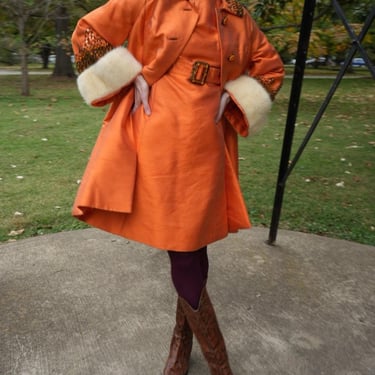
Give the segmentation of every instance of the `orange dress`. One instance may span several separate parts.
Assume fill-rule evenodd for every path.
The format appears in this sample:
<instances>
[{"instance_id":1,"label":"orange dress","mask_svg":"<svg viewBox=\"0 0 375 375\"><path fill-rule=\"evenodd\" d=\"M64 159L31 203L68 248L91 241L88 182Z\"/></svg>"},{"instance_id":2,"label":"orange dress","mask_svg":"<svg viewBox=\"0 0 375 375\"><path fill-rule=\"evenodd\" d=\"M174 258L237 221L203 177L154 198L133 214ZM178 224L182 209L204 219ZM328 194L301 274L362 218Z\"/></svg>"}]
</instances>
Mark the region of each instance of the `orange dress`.
<instances>
[{"instance_id":1,"label":"orange dress","mask_svg":"<svg viewBox=\"0 0 375 375\"><path fill-rule=\"evenodd\" d=\"M222 50L217 11L223 0L190 0L199 16L189 40L173 66L159 79L151 85L149 101L153 113L148 117L140 106L135 113L128 115L130 99L127 91L124 98L117 97L104 122L106 135L99 137L95 153L100 153L107 138L117 139L111 143L113 148L121 148L120 141L125 133L135 151L135 176L119 175L106 171L108 197L111 202L111 189L118 198L122 191L114 190L118 180L134 178L134 189L131 195L131 203L124 208L112 208L122 206L114 202L98 205L100 193L95 182L90 184L90 192L86 193L86 187L82 186L76 200L73 214L88 223L129 239L138 241L160 249L180 251L192 251L225 237L228 233L251 227L247 211L238 182L236 152L236 134L226 119L215 122L223 89L219 76L218 82L207 82L203 85L192 84L189 79L192 61L202 61L219 70L222 59ZM263 48L267 53L274 69L278 69L280 78L283 74L282 65L275 51L263 41L263 37L259 36ZM95 167L95 160L87 173L91 175Z\"/></svg>"},{"instance_id":2,"label":"orange dress","mask_svg":"<svg viewBox=\"0 0 375 375\"><path fill-rule=\"evenodd\" d=\"M144 114L143 108L139 108L133 117L134 127L140 127L137 151L138 165L133 206L133 212L124 218L123 235L130 239L139 239L158 248L176 250L194 250L226 236L229 230L227 216L227 201L225 183L225 147L222 123L216 124L215 120L222 91L219 84L194 85L189 81L185 70L179 71L180 62L178 60L169 72L153 85L149 101L153 113L149 117ZM201 60L215 66L220 65L220 54L218 34L214 10L215 0L196 1L200 15L198 23L180 58L192 61ZM241 196L237 196L237 203L242 212L240 227L248 229L249 223L246 208ZM196 55L196 44L200 44L199 51L205 54ZM163 93L169 93L167 98Z\"/></svg>"}]
</instances>

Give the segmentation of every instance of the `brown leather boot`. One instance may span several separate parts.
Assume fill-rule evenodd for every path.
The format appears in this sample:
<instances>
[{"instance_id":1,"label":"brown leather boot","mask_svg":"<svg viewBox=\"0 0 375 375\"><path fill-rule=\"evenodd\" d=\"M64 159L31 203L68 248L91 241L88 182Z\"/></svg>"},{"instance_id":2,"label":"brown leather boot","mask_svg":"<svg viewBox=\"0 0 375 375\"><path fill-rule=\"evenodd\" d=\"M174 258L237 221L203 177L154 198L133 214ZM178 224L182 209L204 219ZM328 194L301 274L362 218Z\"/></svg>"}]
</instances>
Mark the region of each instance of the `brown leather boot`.
<instances>
[{"instance_id":1,"label":"brown leather boot","mask_svg":"<svg viewBox=\"0 0 375 375\"><path fill-rule=\"evenodd\" d=\"M230 368L227 354L223 337L217 321L215 312L205 287L202 292L198 309L194 310L186 301L181 298L181 305L190 326L199 343L203 353L208 363L211 375L233 375L233 374Z\"/></svg>"},{"instance_id":2,"label":"brown leather boot","mask_svg":"<svg viewBox=\"0 0 375 375\"><path fill-rule=\"evenodd\" d=\"M170 352L164 370L163 375L185 375L188 373L189 365L189 361L191 353L193 340L193 334L183 311L180 298L179 298L177 302L176 315L176 325L174 329L172 338L170 346Z\"/></svg>"}]
</instances>

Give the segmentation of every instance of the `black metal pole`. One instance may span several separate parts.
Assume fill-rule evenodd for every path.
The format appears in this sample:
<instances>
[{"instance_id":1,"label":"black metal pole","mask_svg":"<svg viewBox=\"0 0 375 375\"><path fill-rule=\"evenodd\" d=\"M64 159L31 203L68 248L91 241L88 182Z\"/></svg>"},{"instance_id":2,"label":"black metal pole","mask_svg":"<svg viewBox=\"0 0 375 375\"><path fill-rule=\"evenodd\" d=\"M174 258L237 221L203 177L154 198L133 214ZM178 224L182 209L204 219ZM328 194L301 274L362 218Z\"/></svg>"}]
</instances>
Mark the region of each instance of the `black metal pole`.
<instances>
[{"instance_id":1,"label":"black metal pole","mask_svg":"<svg viewBox=\"0 0 375 375\"><path fill-rule=\"evenodd\" d=\"M306 60L311 32L316 1L314 0L305 0L303 12L295 66L293 78L287 117L280 163L273 210L272 218L269 235L268 243L273 244L276 239L281 212L285 186L284 176L287 172L293 140L295 124L296 120L301 92Z\"/></svg>"},{"instance_id":2,"label":"black metal pole","mask_svg":"<svg viewBox=\"0 0 375 375\"><path fill-rule=\"evenodd\" d=\"M361 43L371 26L374 20L375 16L375 5L372 5L369 11L369 13L366 19L362 30L359 36L355 35L355 34L349 23L346 18L344 13L338 1L336 0L332 0L333 6L337 14L340 18L350 37L353 45L351 51L354 51L354 53L358 50L364 59L366 63L367 67L371 73L373 78L375 79L375 68L373 64Z\"/></svg>"},{"instance_id":3,"label":"black metal pole","mask_svg":"<svg viewBox=\"0 0 375 375\"><path fill-rule=\"evenodd\" d=\"M358 48L358 43L360 44L365 37L374 19L375 7L373 7L372 11L367 18L363 28L360 34L349 51L345 60L325 99L322 104L309 129L307 133L295 155L292 161L290 162L281 182L281 184L285 184L287 179L293 170L317 127L320 121L332 98L338 87ZM343 22L347 22L345 18ZM372 74L374 73L370 70ZM375 75L372 76L375 78ZM368 67L370 68L370 64Z\"/></svg>"}]
</instances>

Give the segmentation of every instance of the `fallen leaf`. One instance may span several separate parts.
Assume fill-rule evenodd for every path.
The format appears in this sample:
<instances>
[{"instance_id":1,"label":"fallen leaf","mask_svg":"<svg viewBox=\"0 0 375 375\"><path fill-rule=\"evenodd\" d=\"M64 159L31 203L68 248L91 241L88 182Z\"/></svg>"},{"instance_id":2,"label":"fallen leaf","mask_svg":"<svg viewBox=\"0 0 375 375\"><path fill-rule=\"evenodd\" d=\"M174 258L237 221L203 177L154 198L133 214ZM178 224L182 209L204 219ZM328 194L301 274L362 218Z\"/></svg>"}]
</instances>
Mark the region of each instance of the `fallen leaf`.
<instances>
[{"instance_id":1,"label":"fallen leaf","mask_svg":"<svg viewBox=\"0 0 375 375\"><path fill-rule=\"evenodd\" d=\"M24 215L22 212L16 211L14 214L15 217L19 217Z\"/></svg>"},{"instance_id":2,"label":"fallen leaf","mask_svg":"<svg viewBox=\"0 0 375 375\"><path fill-rule=\"evenodd\" d=\"M9 235L7 236L13 236L11 237L17 236L23 233L24 231L24 229L20 229L18 230L13 230L7 234Z\"/></svg>"},{"instance_id":3,"label":"fallen leaf","mask_svg":"<svg viewBox=\"0 0 375 375\"><path fill-rule=\"evenodd\" d=\"M353 145L351 146L347 146L346 149L354 149L363 148L363 146Z\"/></svg>"},{"instance_id":4,"label":"fallen leaf","mask_svg":"<svg viewBox=\"0 0 375 375\"><path fill-rule=\"evenodd\" d=\"M336 184L337 187L342 187L343 189L344 185L344 181L342 181Z\"/></svg>"}]
</instances>

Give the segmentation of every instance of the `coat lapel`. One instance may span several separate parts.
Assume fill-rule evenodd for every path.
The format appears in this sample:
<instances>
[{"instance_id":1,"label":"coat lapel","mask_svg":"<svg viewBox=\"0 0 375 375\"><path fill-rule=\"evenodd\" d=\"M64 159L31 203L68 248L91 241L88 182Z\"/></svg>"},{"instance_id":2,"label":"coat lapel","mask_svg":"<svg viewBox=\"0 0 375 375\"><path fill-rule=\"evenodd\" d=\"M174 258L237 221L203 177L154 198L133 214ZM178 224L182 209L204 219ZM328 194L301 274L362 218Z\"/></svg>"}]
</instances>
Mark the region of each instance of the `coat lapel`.
<instances>
[{"instance_id":1,"label":"coat lapel","mask_svg":"<svg viewBox=\"0 0 375 375\"><path fill-rule=\"evenodd\" d=\"M190 37L197 23L199 16L188 0L170 1L159 1L153 3L150 15L146 15L145 30L144 32L143 61L144 68L143 73L147 79L148 83L152 84L162 77L167 70L172 66L182 52ZM152 55L146 52L152 51Z\"/></svg>"}]
</instances>

